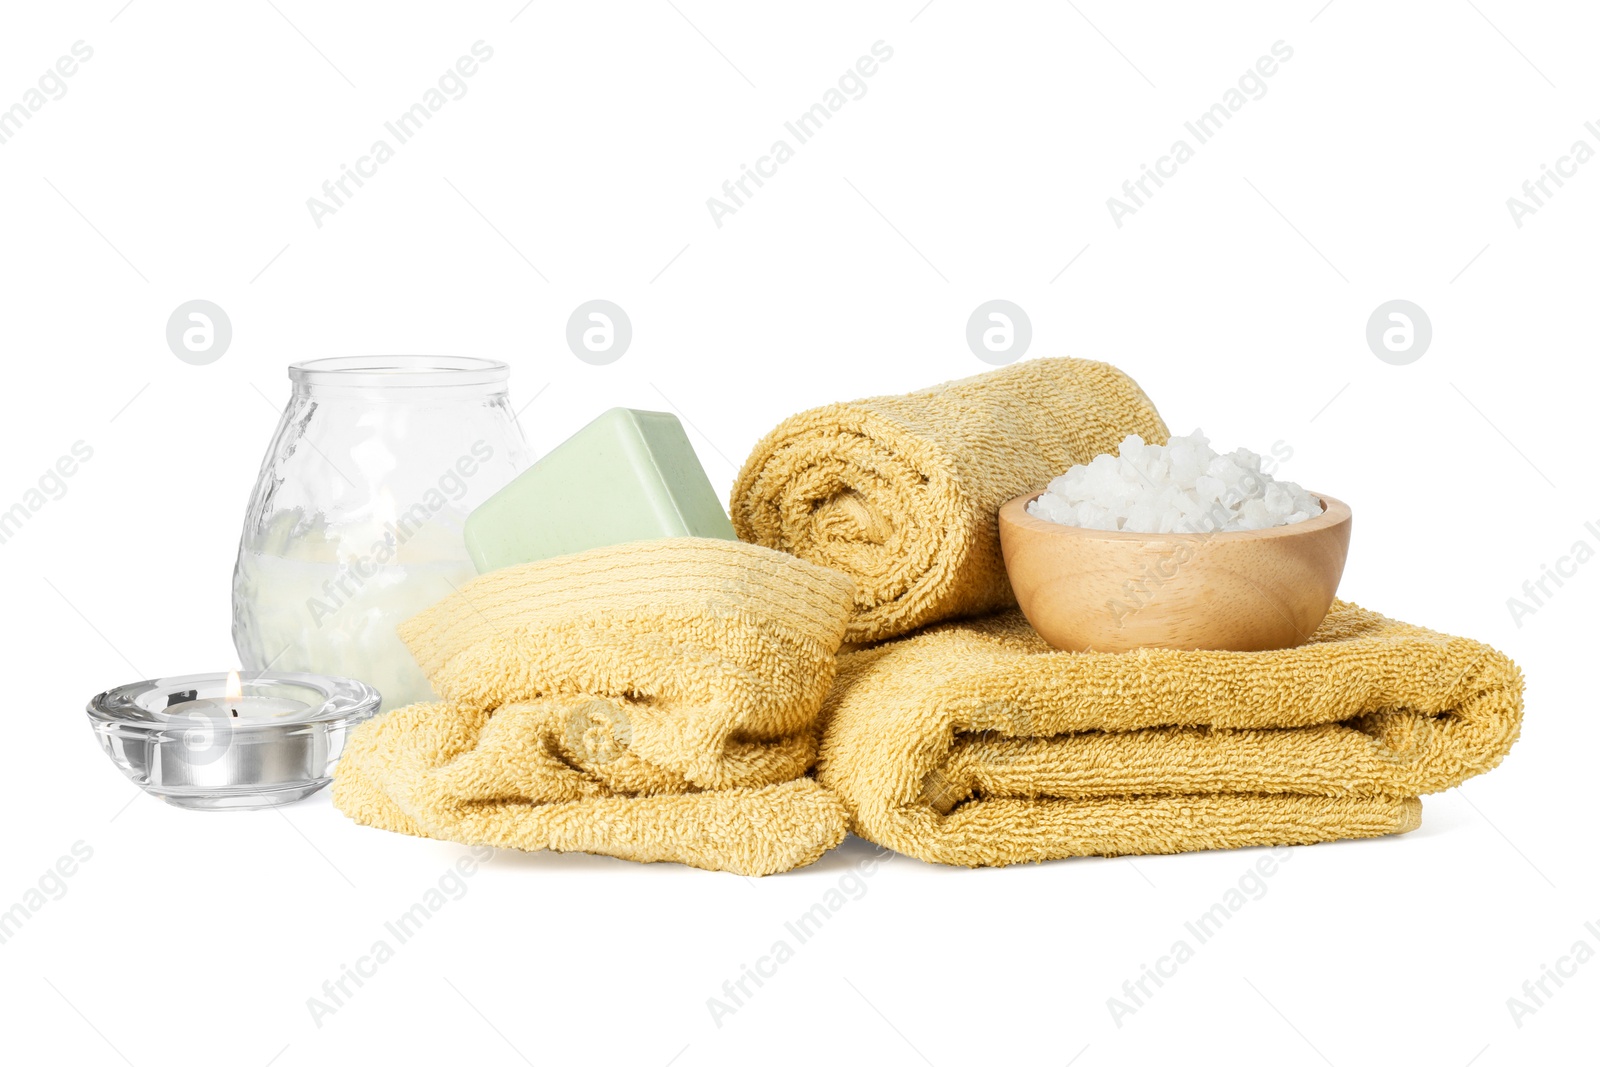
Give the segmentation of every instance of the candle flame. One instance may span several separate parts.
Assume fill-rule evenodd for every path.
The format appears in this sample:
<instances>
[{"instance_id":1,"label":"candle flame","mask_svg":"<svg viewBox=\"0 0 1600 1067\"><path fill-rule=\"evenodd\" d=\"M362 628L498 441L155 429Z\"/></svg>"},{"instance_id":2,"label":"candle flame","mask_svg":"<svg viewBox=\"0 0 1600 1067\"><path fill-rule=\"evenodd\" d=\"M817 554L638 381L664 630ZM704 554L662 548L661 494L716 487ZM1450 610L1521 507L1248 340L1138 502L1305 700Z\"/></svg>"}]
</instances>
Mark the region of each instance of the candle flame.
<instances>
[{"instance_id":1,"label":"candle flame","mask_svg":"<svg viewBox=\"0 0 1600 1067\"><path fill-rule=\"evenodd\" d=\"M230 670L227 679L225 691L225 699L229 701L236 701L241 699L243 694L240 676L237 670Z\"/></svg>"}]
</instances>

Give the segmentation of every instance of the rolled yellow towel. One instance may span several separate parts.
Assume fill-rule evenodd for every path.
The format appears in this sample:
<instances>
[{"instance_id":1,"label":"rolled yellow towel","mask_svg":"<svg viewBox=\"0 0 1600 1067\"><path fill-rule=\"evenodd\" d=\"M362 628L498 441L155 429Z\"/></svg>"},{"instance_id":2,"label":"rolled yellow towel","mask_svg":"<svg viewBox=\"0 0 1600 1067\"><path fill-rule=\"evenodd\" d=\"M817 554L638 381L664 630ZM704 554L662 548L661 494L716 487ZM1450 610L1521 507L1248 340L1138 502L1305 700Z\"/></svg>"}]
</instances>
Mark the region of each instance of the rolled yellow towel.
<instances>
[{"instance_id":1,"label":"rolled yellow towel","mask_svg":"<svg viewBox=\"0 0 1600 1067\"><path fill-rule=\"evenodd\" d=\"M1132 379L1108 364L1074 359L1039 359L910 393L825 406L788 418L758 443L736 480L729 510L739 537L845 572L856 581L856 610L845 639L856 644L894 637L935 621L995 611L1014 604L998 543L997 511L1006 500L1045 485L1054 475L1116 447L1130 433L1164 444L1169 434L1156 409Z\"/></svg>"},{"instance_id":2,"label":"rolled yellow towel","mask_svg":"<svg viewBox=\"0 0 1600 1067\"><path fill-rule=\"evenodd\" d=\"M644 861L672 860L710 869L765 875L809 863L844 838L844 812L838 801L805 775L815 753L818 711L831 683L853 591L848 577L775 551L731 541L686 538L615 546L490 572L401 626L399 631L444 702L411 706L381 716L357 729L337 770L333 789L335 805L361 823L417 835L525 849L584 850Z\"/></svg>"},{"instance_id":3,"label":"rolled yellow towel","mask_svg":"<svg viewBox=\"0 0 1600 1067\"><path fill-rule=\"evenodd\" d=\"M1151 650L1119 654L1060 652L1045 645L1017 611L936 628L843 657L826 709L817 778L846 801L854 831L877 844L932 862L981 867L1072 856L1156 853L1269 844L1295 844L1409 831L1420 822L1420 794L1444 790L1495 766L1517 740L1521 719L1522 675L1510 660L1486 645L1393 621L1339 601L1309 643L1288 650L1253 653Z\"/></svg>"}]
</instances>

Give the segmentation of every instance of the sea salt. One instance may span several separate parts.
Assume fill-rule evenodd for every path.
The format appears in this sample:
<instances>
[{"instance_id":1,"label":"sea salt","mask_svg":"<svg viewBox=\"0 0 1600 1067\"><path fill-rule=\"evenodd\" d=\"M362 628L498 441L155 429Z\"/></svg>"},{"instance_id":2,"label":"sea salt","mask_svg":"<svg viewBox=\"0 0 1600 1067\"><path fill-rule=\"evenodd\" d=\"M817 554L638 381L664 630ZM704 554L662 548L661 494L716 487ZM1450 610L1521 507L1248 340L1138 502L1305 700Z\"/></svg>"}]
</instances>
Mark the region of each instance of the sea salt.
<instances>
[{"instance_id":1,"label":"sea salt","mask_svg":"<svg viewBox=\"0 0 1600 1067\"><path fill-rule=\"evenodd\" d=\"M1130 435L1121 442L1118 455L1100 454L1089 463L1075 466L1050 482L1047 491L1026 507L1030 515L1060 524L1098 530L1150 533L1204 533L1263 529L1301 522L1323 512L1320 502L1295 482L1279 482L1262 470L1262 456L1243 448L1219 455L1200 430L1185 437L1173 436L1165 446L1146 444L1139 435Z\"/></svg>"}]
</instances>

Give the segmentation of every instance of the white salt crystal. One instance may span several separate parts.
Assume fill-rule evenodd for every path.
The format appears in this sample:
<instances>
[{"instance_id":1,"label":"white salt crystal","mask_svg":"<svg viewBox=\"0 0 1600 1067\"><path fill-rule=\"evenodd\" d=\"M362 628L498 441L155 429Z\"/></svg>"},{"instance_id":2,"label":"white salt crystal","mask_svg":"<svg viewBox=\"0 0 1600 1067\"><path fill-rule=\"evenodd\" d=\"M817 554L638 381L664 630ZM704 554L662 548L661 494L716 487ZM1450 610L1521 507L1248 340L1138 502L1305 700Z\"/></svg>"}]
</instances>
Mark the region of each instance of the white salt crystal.
<instances>
[{"instance_id":1,"label":"white salt crystal","mask_svg":"<svg viewBox=\"0 0 1600 1067\"><path fill-rule=\"evenodd\" d=\"M1273 518L1264 502L1259 499L1252 498L1244 501L1239 510L1239 525L1245 529L1261 529L1276 525Z\"/></svg>"},{"instance_id":2,"label":"white salt crystal","mask_svg":"<svg viewBox=\"0 0 1600 1067\"><path fill-rule=\"evenodd\" d=\"M1274 483L1267 486L1262 499L1268 512L1276 518L1281 519L1292 513L1295 509L1294 499L1287 486L1280 483Z\"/></svg>"},{"instance_id":3,"label":"white salt crystal","mask_svg":"<svg viewBox=\"0 0 1600 1067\"><path fill-rule=\"evenodd\" d=\"M1212 449L1208 438L1198 430L1186 437L1173 437L1165 447L1146 443L1136 434L1122 440L1118 455L1101 454L1051 480L1045 493L1028 505L1028 513L1059 524L1099 530L1156 533L1176 532L1187 533L1261 529L1301 522L1323 512L1320 503L1295 482L1278 482L1262 470L1262 456L1243 448L1221 456Z\"/></svg>"}]
</instances>

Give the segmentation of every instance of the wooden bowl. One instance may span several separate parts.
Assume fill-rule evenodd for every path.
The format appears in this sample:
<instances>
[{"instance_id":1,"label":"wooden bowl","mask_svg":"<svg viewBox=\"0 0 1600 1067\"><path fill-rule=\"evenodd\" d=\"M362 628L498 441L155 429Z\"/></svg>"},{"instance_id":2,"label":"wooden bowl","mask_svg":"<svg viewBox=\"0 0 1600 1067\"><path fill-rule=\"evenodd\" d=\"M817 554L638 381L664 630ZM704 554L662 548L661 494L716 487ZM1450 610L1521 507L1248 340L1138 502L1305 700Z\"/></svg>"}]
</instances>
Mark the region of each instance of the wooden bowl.
<instances>
[{"instance_id":1,"label":"wooden bowl","mask_svg":"<svg viewBox=\"0 0 1600 1067\"><path fill-rule=\"evenodd\" d=\"M1009 500L999 511L999 532L1008 575L1019 605L1032 626L1051 645L1064 650L1116 652L1148 647L1252 651L1289 647L1306 641L1325 617L1338 587L1348 551L1352 514L1340 500L1314 493L1324 506L1324 513L1296 524L1261 530L1194 534L1153 534L1091 530L1058 524L1032 516L1024 509L1040 492Z\"/></svg>"}]
</instances>

